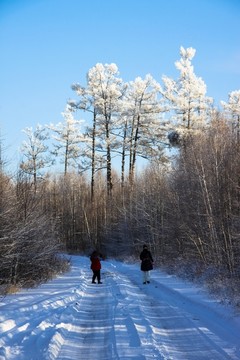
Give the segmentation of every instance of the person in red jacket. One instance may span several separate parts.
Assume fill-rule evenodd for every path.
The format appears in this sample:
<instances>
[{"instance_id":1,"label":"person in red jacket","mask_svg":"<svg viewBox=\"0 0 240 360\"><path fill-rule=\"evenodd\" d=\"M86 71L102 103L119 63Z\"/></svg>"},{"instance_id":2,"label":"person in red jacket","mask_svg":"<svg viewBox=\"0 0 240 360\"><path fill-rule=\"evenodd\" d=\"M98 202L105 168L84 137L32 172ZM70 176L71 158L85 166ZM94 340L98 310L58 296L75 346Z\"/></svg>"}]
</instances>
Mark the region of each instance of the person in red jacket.
<instances>
[{"instance_id":1,"label":"person in red jacket","mask_svg":"<svg viewBox=\"0 0 240 360\"><path fill-rule=\"evenodd\" d=\"M93 252L90 257L91 263L91 267L93 274L92 278L92 282L93 284L97 283L95 281L97 278L98 284L102 284L101 279L101 265L99 253L97 251L93 251Z\"/></svg>"}]
</instances>

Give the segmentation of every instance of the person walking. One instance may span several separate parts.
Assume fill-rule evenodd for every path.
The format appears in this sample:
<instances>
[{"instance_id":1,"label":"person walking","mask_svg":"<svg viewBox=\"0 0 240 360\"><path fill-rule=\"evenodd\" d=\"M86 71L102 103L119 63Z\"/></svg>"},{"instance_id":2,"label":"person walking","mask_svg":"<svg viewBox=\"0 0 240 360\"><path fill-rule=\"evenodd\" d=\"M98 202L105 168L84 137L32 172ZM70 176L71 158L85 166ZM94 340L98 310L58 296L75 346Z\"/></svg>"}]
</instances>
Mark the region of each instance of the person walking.
<instances>
[{"instance_id":1,"label":"person walking","mask_svg":"<svg viewBox=\"0 0 240 360\"><path fill-rule=\"evenodd\" d=\"M143 276L143 284L151 283L150 282L150 270L154 269L153 268L153 259L151 253L148 249L147 245L143 245L143 249L141 253L140 254L141 265L141 269Z\"/></svg>"},{"instance_id":2,"label":"person walking","mask_svg":"<svg viewBox=\"0 0 240 360\"><path fill-rule=\"evenodd\" d=\"M90 257L91 263L91 269L93 273L92 279L92 283L94 284L97 282L95 281L97 278L98 284L102 284L101 279L101 267L100 256L98 252L94 250Z\"/></svg>"}]
</instances>

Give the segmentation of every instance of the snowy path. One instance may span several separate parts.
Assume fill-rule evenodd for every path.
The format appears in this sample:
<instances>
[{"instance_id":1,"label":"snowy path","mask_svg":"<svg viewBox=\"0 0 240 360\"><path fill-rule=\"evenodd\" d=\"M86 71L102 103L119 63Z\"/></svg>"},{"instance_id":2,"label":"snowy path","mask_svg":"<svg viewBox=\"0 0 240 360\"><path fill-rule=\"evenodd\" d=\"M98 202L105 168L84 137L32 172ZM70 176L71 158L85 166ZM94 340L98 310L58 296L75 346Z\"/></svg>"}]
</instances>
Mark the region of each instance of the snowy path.
<instances>
[{"instance_id":1,"label":"snowy path","mask_svg":"<svg viewBox=\"0 0 240 360\"><path fill-rule=\"evenodd\" d=\"M113 261L104 261L102 273L103 285L91 284L91 273L89 267L89 258L74 256L72 260L73 265L71 271L36 289L25 290L18 294L10 295L0 300L0 360L56 360L87 360L91 359L102 360L163 360L207 360L240 359L240 319L234 316L232 311L221 306L209 298L202 290L157 270L152 271L151 285L142 285L139 265L129 265Z\"/></svg>"}]
</instances>

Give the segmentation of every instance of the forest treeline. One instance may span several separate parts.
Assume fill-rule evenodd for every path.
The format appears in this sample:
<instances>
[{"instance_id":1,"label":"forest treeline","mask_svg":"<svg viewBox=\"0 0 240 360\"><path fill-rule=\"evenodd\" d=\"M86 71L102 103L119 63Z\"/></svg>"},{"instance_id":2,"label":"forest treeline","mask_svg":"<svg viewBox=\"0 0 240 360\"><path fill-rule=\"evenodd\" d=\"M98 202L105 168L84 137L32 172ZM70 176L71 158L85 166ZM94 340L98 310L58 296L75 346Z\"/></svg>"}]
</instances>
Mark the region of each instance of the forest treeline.
<instances>
[{"instance_id":1,"label":"forest treeline","mask_svg":"<svg viewBox=\"0 0 240 360\"><path fill-rule=\"evenodd\" d=\"M24 157L16 176L9 176L1 165L0 181L0 284L28 286L45 280L68 267L67 261L59 255L63 252L88 254L95 247L107 256L124 257L137 255L144 243L149 244L159 265L185 263L197 273L211 268L228 277L239 278L240 244L239 240L240 222L240 192L239 124L240 116L239 105L240 91L231 93L224 112L215 111L209 99L205 97L205 87L202 80L195 76L191 62L194 53L193 49L181 49L181 58L177 65L181 74L177 81L164 77L164 87L158 86L149 75L145 80L139 79L127 86L119 87L120 81L115 79L116 67L97 64L88 74L88 85L84 88L76 84L72 87L79 97L78 101L70 101L65 114L66 125L49 125L49 129L55 133L56 144L49 150L45 142L49 140L43 127L39 127L34 131L26 129L27 140L23 147ZM82 135L77 130L73 114L80 110L91 113L91 124ZM60 174L51 170L52 155L61 157L64 168ZM136 171L136 162L141 156L149 161L142 171ZM114 168L112 159L116 154L120 158L120 171ZM43 174L39 173L44 167L50 169ZM156 98L157 94L161 93L161 99Z\"/></svg>"},{"instance_id":2,"label":"forest treeline","mask_svg":"<svg viewBox=\"0 0 240 360\"><path fill-rule=\"evenodd\" d=\"M162 167L160 163L146 167L142 173L137 175L134 186L128 180L122 188L120 179L115 172L114 179L114 190L110 198L107 192L105 176L99 173L96 182L96 191L94 199L91 198L91 185L86 175L73 173L56 177L47 177L37 185L39 190L35 191L32 180L21 172L15 181L3 173L0 179L1 237L0 250L1 258L0 267L1 281L11 281L11 283L30 282L39 279L43 280L59 261L57 254L60 250L71 252L89 253L90 249L97 248L109 256L130 256L138 253L143 243L149 244L159 262L174 262L178 259L203 269L212 266L232 276L239 276L240 244L239 240L240 224L240 187L239 178L240 168L239 149L240 143L237 135L222 118L214 121L208 131L200 135L187 138L171 169Z\"/></svg>"}]
</instances>

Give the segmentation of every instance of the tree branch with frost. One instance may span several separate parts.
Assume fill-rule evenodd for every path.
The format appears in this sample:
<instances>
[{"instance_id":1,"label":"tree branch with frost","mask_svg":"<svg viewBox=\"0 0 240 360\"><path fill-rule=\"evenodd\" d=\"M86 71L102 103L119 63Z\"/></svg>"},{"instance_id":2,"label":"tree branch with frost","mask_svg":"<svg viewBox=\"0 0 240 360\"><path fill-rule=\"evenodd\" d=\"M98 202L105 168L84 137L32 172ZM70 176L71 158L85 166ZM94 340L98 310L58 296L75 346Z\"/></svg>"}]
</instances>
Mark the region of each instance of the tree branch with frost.
<instances>
[{"instance_id":1,"label":"tree branch with frost","mask_svg":"<svg viewBox=\"0 0 240 360\"><path fill-rule=\"evenodd\" d=\"M149 73L144 79L138 77L133 81L129 82L124 100L123 115L124 115L125 127L124 155L129 154L129 175L132 182L133 180L137 157L139 156L147 159L151 152L148 150L154 146L153 135L154 134L155 142L163 136L162 121L160 114L164 111L158 97L158 96L160 86Z\"/></svg>"},{"instance_id":2,"label":"tree branch with frost","mask_svg":"<svg viewBox=\"0 0 240 360\"><path fill-rule=\"evenodd\" d=\"M228 96L228 102L221 101L221 104L224 110L224 112L226 116L232 123L232 127L237 130L237 135L239 139L240 137L240 90L237 90L230 92Z\"/></svg>"},{"instance_id":3,"label":"tree branch with frost","mask_svg":"<svg viewBox=\"0 0 240 360\"><path fill-rule=\"evenodd\" d=\"M64 112L61 113L64 118L64 123L61 122L55 125L53 124L48 125L48 128L58 135L52 135L52 138L56 141L53 145L54 149L52 152L53 155L60 157L60 162L64 164L64 174L67 174L69 166L71 165L74 167L76 167L80 157L82 153L80 146L81 143L85 142L85 138L81 132L81 126L83 121L75 120L73 116L73 111L71 107L67 105Z\"/></svg>"},{"instance_id":4,"label":"tree branch with frost","mask_svg":"<svg viewBox=\"0 0 240 360\"><path fill-rule=\"evenodd\" d=\"M196 50L192 48L185 49L181 46L180 51L181 59L175 62L175 67L180 73L179 78L175 80L165 76L162 77L163 85L159 90L165 99L173 124L173 131L177 133L180 137L184 137L189 131L196 133L203 130L208 126L210 110L213 103L213 99L206 96L207 89L203 80L194 73L194 68L192 64L192 60L195 56Z\"/></svg>"},{"instance_id":5,"label":"tree branch with frost","mask_svg":"<svg viewBox=\"0 0 240 360\"><path fill-rule=\"evenodd\" d=\"M35 130L31 128L27 128L23 130L28 139L22 143L20 151L21 151L23 155L26 160L21 161L20 167L24 172L29 174L33 176L35 189L37 185L37 178L40 174L40 171L45 168L52 165L53 161L51 157L48 152L48 146L44 143L49 139L49 135L45 127L38 124Z\"/></svg>"}]
</instances>

